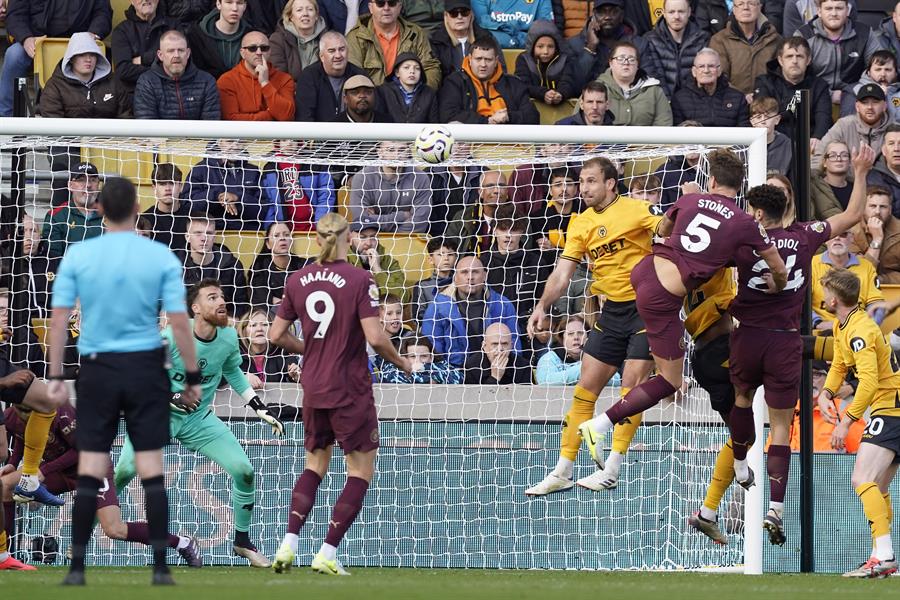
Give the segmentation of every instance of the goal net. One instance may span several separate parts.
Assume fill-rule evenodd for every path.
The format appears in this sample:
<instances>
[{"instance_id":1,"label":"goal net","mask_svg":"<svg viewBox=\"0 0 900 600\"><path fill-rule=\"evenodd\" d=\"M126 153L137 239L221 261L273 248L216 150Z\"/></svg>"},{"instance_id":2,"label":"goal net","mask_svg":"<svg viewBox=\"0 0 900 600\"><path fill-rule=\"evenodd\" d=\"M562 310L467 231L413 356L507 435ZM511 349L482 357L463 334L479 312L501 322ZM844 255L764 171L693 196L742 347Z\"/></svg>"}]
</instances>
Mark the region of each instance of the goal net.
<instances>
[{"instance_id":1,"label":"goal net","mask_svg":"<svg viewBox=\"0 0 900 600\"><path fill-rule=\"evenodd\" d=\"M286 276L318 251L312 224L325 212L338 211L354 224L352 259L373 272L383 297L390 296L382 311L385 327L413 354L434 350L412 383L372 360L380 422L381 450L366 505L340 548L342 561L349 566L587 569L689 569L744 566L759 570L759 544L745 545L744 511L762 504L730 489L720 505L720 524L731 542L721 547L687 528L685 519L701 505L718 450L729 435L686 366L684 393L648 412L625 458L616 489L596 493L580 488L535 498L523 493L553 469L559 455L560 427L578 376L578 339L603 307L585 299L591 273L584 263L551 316L551 337L529 341L524 324L562 248L568 211L579 211L578 170L586 159L604 155L620 168L620 192L668 206L684 182L706 183L708 152L729 147L748 161L748 185L764 181L765 135L754 129L449 126L456 140L451 159L434 167L415 158L411 148L420 126L129 122L32 119L0 122L2 170L10 184L0 214L9 257L8 321L14 333L7 347L12 358L43 375L49 300L60 254L70 245L102 232L102 220L90 210L105 176L125 176L138 186L142 210L137 229L171 246L185 264L186 283L211 275L220 279L241 337L246 369L266 403L279 404L288 435L277 440L228 388L218 392L214 412L233 429L255 468L256 498L250 537L270 557L284 533L294 481L304 468L302 424L295 418L303 396L295 380L303 361L265 348L265 331ZM207 564L242 564L232 553L231 478L218 465L174 442L165 451L173 533L198 536ZM491 294L483 305L457 306L476 322L462 333L436 306L452 281L453 265L438 264L447 250L479 256ZM18 508L15 547L30 552L35 539L56 538L61 562L69 542L71 495L62 510ZM312 556L325 534L331 508L344 483L343 461L338 449L301 537L300 562ZM97 527L87 560L104 565L140 565L149 559L147 547L106 539ZM466 362L506 332L513 345L501 385L493 380L490 361L481 370ZM136 482L118 492L124 520L143 520L142 490ZM600 394L598 412L619 398L618 376ZM585 451L576 462L576 479L596 469ZM77 351L67 351L67 375L77 374ZM79 336L78 314L72 314L70 343ZM451 329L449 347L437 331ZM113 463L121 449L122 435L114 448ZM499 318L507 328L488 326ZM443 237L444 247L428 243Z\"/></svg>"}]
</instances>

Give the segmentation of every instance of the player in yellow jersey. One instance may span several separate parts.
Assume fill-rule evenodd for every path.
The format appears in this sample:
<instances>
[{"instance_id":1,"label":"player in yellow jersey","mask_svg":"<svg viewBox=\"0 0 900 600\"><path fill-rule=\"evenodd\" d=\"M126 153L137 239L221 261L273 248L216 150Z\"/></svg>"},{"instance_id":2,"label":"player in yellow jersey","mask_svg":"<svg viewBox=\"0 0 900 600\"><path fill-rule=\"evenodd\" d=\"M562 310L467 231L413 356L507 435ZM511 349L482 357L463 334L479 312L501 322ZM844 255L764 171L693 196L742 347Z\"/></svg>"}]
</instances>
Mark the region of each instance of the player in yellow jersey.
<instances>
[{"instance_id":1,"label":"player in yellow jersey","mask_svg":"<svg viewBox=\"0 0 900 600\"><path fill-rule=\"evenodd\" d=\"M544 292L529 319L527 327L529 335L533 337L540 331L546 317L546 309L565 292L577 266L586 258L591 262L593 275L591 294L606 297L601 314L585 345L580 379L575 389L572 404L562 424L560 457L554 469L540 482L526 491L526 495L543 495L573 488L574 464L581 442L578 432L579 425L593 416L597 397L624 362L621 396L647 378L653 365L643 324L635 307L635 293L630 282L630 274L635 265L651 252L652 239L661 217L655 214L654 205L617 194L618 172L607 158L599 157L585 161L580 174L580 192L587 209L569 222L564 252L545 286ZM614 435L614 450L606 466L601 458L596 462L601 470L579 480L577 484L594 490L615 487L619 468L628 444L618 445ZM617 427L621 438L629 440L641 420L639 414Z\"/></svg>"},{"instance_id":2,"label":"player in yellow jersey","mask_svg":"<svg viewBox=\"0 0 900 600\"><path fill-rule=\"evenodd\" d=\"M847 269L832 269L822 279L825 307L837 317L834 326L834 358L823 389L818 398L820 412L831 424L837 421L833 398L851 367L855 370L859 383L853 401L832 434L832 447L842 449L851 423L860 419L868 408L870 420L863 434L852 476L852 482L871 528L873 551L871 557L859 567L844 574L845 577L864 578L885 577L897 571L898 565L892 545L890 533L892 510L889 493L889 485L897 471L900 454L900 376L894 356L880 329L859 305L861 280Z\"/></svg>"}]
</instances>

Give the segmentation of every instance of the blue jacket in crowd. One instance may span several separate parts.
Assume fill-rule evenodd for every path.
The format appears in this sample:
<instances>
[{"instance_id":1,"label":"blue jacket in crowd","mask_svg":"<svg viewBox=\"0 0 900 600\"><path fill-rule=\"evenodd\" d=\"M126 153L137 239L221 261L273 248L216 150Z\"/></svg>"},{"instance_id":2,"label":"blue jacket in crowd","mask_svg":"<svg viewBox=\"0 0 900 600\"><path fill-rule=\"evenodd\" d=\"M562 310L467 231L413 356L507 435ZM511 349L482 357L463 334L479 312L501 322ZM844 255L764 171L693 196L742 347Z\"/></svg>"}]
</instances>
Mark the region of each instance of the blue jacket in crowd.
<instances>
[{"instance_id":1,"label":"blue jacket in crowd","mask_svg":"<svg viewBox=\"0 0 900 600\"><path fill-rule=\"evenodd\" d=\"M207 212L211 217L219 219L219 230L262 229L263 210L261 188L261 173L255 165L245 160L225 160L217 158L205 158L191 168L182 193L183 197L192 201L192 211ZM223 192L234 193L239 199L237 205L238 215L227 215L217 196Z\"/></svg>"},{"instance_id":2,"label":"blue jacket in crowd","mask_svg":"<svg viewBox=\"0 0 900 600\"><path fill-rule=\"evenodd\" d=\"M303 190L313 210L313 222L317 222L322 216L334 210L336 201L333 180L330 174L326 171L311 171L307 169L301 169L297 175L297 183ZM274 163L268 163L262 174L261 185L263 189L262 229L266 229L273 221L286 221L284 207L285 203L282 194L278 171Z\"/></svg>"},{"instance_id":3,"label":"blue jacket in crowd","mask_svg":"<svg viewBox=\"0 0 900 600\"><path fill-rule=\"evenodd\" d=\"M524 48L528 31L532 23L536 20L544 20L553 21L552 0L472 0L471 4L477 25L491 32L503 48Z\"/></svg>"},{"instance_id":4,"label":"blue jacket in crowd","mask_svg":"<svg viewBox=\"0 0 900 600\"><path fill-rule=\"evenodd\" d=\"M469 348L469 336L466 326L466 321L457 304L454 285L450 285L435 296L434 302L428 306L421 324L421 332L432 341L434 354L446 355L450 364L456 367L463 367L468 351L477 351L481 348ZM513 346L516 353L522 352L521 342L519 338L518 317L512 304L507 298L486 287L484 329L497 322L504 323L512 333Z\"/></svg>"}]
</instances>

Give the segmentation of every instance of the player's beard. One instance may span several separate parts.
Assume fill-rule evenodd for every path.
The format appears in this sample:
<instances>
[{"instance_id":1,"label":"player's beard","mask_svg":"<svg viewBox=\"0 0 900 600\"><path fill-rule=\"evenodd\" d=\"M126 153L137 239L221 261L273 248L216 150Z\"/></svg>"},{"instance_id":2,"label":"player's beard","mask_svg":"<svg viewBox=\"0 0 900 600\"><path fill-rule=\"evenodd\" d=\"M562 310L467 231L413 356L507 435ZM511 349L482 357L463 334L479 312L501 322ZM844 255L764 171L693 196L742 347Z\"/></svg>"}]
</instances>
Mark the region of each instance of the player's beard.
<instances>
[{"instance_id":1,"label":"player's beard","mask_svg":"<svg viewBox=\"0 0 900 600\"><path fill-rule=\"evenodd\" d=\"M214 311L209 315L205 317L205 320L211 324L218 327L223 327L227 326L229 321L227 312L220 313Z\"/></svg>"}]
</instances>

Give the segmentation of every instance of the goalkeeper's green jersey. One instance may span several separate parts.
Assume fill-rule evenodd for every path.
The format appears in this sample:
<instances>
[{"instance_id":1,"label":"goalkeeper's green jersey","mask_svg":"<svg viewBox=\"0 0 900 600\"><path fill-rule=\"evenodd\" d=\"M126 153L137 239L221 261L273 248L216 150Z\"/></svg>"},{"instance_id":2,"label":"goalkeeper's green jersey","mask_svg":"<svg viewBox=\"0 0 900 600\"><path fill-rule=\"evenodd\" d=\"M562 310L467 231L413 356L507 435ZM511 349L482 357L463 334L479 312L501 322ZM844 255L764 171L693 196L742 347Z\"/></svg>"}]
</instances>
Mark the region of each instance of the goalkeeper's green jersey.
<instances>
[{"instance_id":1,"label":"goalkeeper's green jersey","mask_svg":"<svg viewBox=\"0 0 900 600\"><path fill-rule=\"evenodd\" d=\"M193 336L197 354L197 362L201 375L202 397L199 407L192 414L205 416L212 403L223 376L236 393L242 394L251 387L240 367L242 363L237 332L233 327L217 327L215 337L208 342ZM172 392L181 392L185 387L185 369L170 326L166 327L162 333L168 344L171 365L168 371ZM182 410L172 409L175 414L184 414ZM190 320L190 326L193 333L193 320Z\"/></svg>"}]
</instances>

